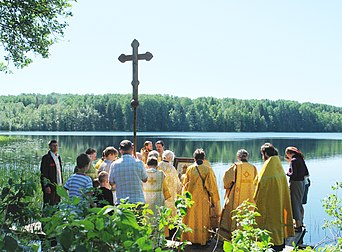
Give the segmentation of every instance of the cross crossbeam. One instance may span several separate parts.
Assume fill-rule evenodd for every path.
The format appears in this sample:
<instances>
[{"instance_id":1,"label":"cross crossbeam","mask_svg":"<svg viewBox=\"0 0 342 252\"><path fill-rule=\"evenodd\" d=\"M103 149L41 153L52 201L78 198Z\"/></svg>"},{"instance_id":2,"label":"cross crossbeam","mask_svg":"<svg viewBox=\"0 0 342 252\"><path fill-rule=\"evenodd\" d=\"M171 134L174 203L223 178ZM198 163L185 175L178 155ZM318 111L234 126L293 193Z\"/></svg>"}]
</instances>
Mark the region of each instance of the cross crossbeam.
<instances>
[{"instance_id":1,"label":"cross crossbeam","mask_svg":"<svg viewBox=\"0 0 342 252\"><path fill-rule=\"evenodd\" d=\"M150 61L153 57L153 55L149 52L144 53L146 54L138 54L138 60L143 60ZM132 61L133 59L133 55L129 55L121 54L118 59L121 63L125 63L127 61Z\"/></svg>"}]
</instances>

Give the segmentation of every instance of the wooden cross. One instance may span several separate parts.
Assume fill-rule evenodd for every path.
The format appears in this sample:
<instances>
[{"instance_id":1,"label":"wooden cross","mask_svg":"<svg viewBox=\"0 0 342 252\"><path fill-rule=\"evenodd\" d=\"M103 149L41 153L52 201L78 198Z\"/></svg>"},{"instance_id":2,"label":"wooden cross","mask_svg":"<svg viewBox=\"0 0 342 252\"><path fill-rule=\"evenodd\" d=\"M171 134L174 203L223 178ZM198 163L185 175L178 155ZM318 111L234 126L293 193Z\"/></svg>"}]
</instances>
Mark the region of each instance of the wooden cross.
<instances>
[{"instance_id":1,"label":"wooden cross","mask_svg":"<svg viewBox=\"0 0 342 252\"><path fill-rule=\"evenodd\" d=\"M149 52L147 52L143 54L138 54L138 52L139 42L135 39L134 39L131 44L133 51L132 55L128 55L122 54L118 57L118 59L121 63L125 63L127 61L132 61L133 75L133 79L131 83L133 87L133 93L131 103L132 108L133 106L134 112L134 125L133 129L134 135L134 147L133 145L134 157L136 154L136 108L137 108L139 104L138 97L138 87L139 83L138 76L138 60L143 60L150 61L153 57L153 55Z\"/></svg>"}]
</instances>

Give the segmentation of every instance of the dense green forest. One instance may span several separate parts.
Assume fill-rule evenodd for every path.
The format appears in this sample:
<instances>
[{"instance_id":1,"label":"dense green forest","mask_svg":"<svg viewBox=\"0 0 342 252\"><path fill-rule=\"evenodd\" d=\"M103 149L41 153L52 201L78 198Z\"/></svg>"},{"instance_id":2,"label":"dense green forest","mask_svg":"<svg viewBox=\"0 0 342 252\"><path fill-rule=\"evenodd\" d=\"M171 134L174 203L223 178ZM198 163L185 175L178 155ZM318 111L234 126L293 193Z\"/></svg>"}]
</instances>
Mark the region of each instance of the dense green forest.
<instances>
[{"instance_id":1,"label":"dense green forest","mask_svg":"<svg viewBox=\"0 0 342 252\"><path fill-rule=\"evenodd\" d=\"M274 101L268 100L247 100L227 98L220 99L211 97L203 97L194 99L165 95L140 95L139 100L140 104L137 110L138 126L138 131L188 131L233 132L342 132L342 108L328 105L281 100ZM131 95L112 94L104 95L83 95L61 94L52 93L48 95L36 94L23 94L15 96L0 96L0 130L8 131L131 131L133 127L133 113L130 105Z\"/></svg>"}]
</instances>

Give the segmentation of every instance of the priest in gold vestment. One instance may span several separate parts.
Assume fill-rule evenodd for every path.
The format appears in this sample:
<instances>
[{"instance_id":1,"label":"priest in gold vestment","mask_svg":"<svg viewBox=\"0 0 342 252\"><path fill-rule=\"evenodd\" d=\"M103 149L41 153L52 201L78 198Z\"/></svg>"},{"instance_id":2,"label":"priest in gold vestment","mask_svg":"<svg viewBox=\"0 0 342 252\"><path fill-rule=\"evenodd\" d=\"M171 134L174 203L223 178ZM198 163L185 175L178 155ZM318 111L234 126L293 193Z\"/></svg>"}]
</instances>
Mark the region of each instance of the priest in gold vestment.
<instances>
[{"instance_id":1,"label":"priest in gold vestment","mask_svg":"<svg viewBox=\"0 0 342 252\"><path fill-rule=\"evenodd\" d=\"M282 251L285 246L285 238L295 235L294 234L292 211L289 189L285 173L278 156L278 152L271 143L266 143L261 146L261 153L264 161L265 161L258 177L254 198L258 212L262 215L256 219L259 228L270 231L271 241L274 244L273 249L276 251Z\"/></svg>"},{"instance_id":2,"label":"priest in gold vestment","mask_svg":"<svg viewBox=\"0 0 342 252\"><path fill-rule=\"evenodd\" d=\"M163 153L162 158L163 156L163 161L159 162L158 165L157 169L163 171L165 175L165 183L170 193L171 198L170 196L169 198L165 200L165 205L166 207L171 209L172 211L172 216L174 216L178 213L176 211L175 202L177 197L178 196L176 195L181 193L182 186L180 180L178 176L178 173L174 166L170 163L174 158L174 154L173 152L169 150L165 150Z\"/></svg>"},{"instance_id":3,"label":"priest in gold vestment","mask_svg":"<svg viewBox=\"0 0 342 252\"><path fill-rule=\"evenodd\" d=\"M205 152L201 149L197 149L194 154L195 163L187 168L183 182L183 192L188 190L192 195L192 199L194 202L193 206L187 210L187 214L183 218L183 223L193 230L190 232L186 232L182 234L181 240L183 241L187 240L194 244L206 245L210 237L208 230L210 229L210 207L209 196L210 194L211 201L215 207L216 215L220 216L220 202L216 179L213 169L202 162L205 160Z\"/></svg>"},{"instance_id":4,"label":"priest in gold vestment","mask_svg":"<svg viewBox=\"0 0 342 252\"><path fill-rule=\"evenodd\" d=\"M144 143L144 147L142 148L140 152L142 156L142 160L145 165L147 162L149 151L150 153L153 149L152 142L150 141L145 141Z\"/></svg>"},{"instance_id":5,"label":"priest in gold vestment","mask_svg":"<svg viewBox=\"0 0 342 252\"><path fill-rule=\"evenodd\" d=\"M248 153L245 149L240 149L237 153L237 158L238 162L233 164L225 173L223 179L223 183L226 190L224 201L224 206L222 210L219 228L220 239L224 240L225 239L230 240L232 232L237 228L237 224L235 220L236 219L232 219L232 211L236 209L244 200L248 200L249 202L254 203L253 197L255 190L255 186L254 182L257 175L257 171L256 167L248 162Z\"/></svg>"}]
</instances>

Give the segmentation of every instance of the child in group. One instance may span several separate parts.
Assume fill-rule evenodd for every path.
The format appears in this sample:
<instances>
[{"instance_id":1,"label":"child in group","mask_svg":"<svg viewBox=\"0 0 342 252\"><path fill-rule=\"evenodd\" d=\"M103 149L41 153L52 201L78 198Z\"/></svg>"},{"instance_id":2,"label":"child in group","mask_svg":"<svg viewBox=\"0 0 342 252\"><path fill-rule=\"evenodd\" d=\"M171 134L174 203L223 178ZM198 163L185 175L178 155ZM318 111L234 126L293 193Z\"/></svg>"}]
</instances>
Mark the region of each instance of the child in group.
<instances>
[{"instance_id":1,"label":"child in group","mask_svg":"<svg viewBox=\"0 0 342 252\"><path fill-rule=\"evenodd\" d=\"M111 187L109 183L109 174L105 171L101 171L98 177L98 178L100 185L99 191L98 192L96 196L96 201L97 207L99 207L101 208L107 205L114 205L113 193L112 192L110 189Z\"/></svg>"},{"instance_id":2,"label":"child in group","mask_svg":"<svg viewBox=\"0 0 342 252\"><path fill-rule=\"evenodd\" d=\"M91 161L88 155L84 153L81 153L77 158L77 165L76 167L77 171L76 173L71 175L68 179L64 186L65 189L68 190L68 193L71 200L75 197L78 197L83 200L85 195L90 195L92 194L91 190L93 187L92 179L88 176L87 177L86 173L88 170L91 163Z\"/></svg>"}]
</instances>

